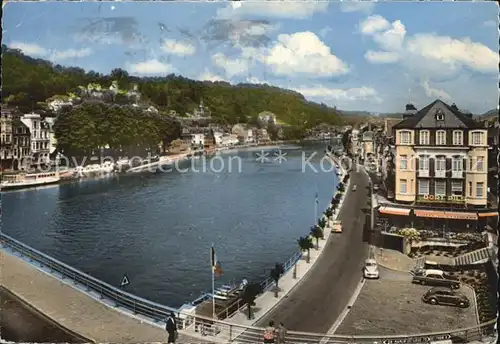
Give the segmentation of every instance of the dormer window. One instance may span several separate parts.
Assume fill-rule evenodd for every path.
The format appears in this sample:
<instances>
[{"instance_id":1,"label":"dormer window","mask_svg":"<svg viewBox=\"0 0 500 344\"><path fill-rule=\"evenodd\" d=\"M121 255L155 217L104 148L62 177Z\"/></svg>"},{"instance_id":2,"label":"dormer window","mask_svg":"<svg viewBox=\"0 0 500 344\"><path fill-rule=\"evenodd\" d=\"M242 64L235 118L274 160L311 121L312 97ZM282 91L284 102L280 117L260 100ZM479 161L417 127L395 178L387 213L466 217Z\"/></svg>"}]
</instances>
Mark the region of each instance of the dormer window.
<instances>
[{"instance_id":1,"label":"dormer window","mask_svg":"<svg viewBox=\"0 0 500 344\"><path fill-rule=\"evenodd\" d=\"M444 121L444 113L440 110L437 111L435 116L437 121Z\"/></svg>"}]
</instances>

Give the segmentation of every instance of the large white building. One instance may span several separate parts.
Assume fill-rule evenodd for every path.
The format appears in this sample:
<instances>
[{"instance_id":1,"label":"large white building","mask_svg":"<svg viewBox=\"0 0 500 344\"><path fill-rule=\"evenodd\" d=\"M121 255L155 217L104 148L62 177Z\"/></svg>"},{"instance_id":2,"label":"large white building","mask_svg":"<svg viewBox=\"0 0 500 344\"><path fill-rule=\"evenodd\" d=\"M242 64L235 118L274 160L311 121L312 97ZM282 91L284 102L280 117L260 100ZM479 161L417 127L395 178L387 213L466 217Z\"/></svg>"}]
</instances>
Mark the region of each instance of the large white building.
<instances>
[{"instance_id":1,"label":"large white building","mask_svg":"<svg viewBox=\"0 0 500 344\"><path fill-rule=\"evenodd\" d=\"M27 113L29 114L24 114L21 118L22 123L28 127L31 134L31 152L35 163L48 164L50 163L51 142L50 141L50 131L51 131L49 122L41 118L40 114L32 113Z\"/></svg>"}]
</instances>

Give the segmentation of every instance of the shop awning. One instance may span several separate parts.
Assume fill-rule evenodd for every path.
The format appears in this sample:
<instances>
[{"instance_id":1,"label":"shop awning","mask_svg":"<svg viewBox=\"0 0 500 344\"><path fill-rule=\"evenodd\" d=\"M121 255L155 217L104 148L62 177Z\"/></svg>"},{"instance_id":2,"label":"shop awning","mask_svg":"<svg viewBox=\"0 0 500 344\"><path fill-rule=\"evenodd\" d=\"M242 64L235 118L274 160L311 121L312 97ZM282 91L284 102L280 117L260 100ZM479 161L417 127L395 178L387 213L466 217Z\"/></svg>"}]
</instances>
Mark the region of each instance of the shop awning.
<instances>
[{"instance_id":1,"label":"shop awning","mask_svg":"<svg viewBox=\"0 0 500 344\"><path fill-rule=\"evenodd\" d=\"M477 213L473 213L457 212L452 212L446 211L445 214L446 218L450 219L469 220L477 220L478 218Z\"/></svg>"},{"instance_id":2,"label":"shop awning","mask_svg":"<svg viewBox=\"0 0 500 344\"><path fill-rule=\"evenodd\" d=\"M445 214L445 212L443 211L423 210L419 210L415 209L415 216L419 217L438 218L444 218Z\"/></svg>"},{"instance_id":3,"label":"shop awning","mask_svg":"<svg viewBox=\"0 0 500 344\"><path fill-rule=\"evenodd\" d=\"M478 217L492 217L497 216L500 214L497 212L485 212L483 213L478 213Z\"/></svg>"},{"instance_id":4,"label":"shop awning","mask_svg":"<svg viewBox=\"0 0 500 344\"><path fill-rule=\"evenodd\" d=\"M390 207L380 207L379 210L380 213L385 214L397 215L408 216L410 212L411 209L400 208Z\"/></svg>"},{"instance_id":5,"label":"shop awning","mask_svg":"<svg viewBox=\"0 0 500 344\"><path fill-rule=\"evenodd\" d=\"M439 218L444 219L448 219L469 220L477 220L478 218L477 213L456 212L448 211L426 210L415 210L415 215L418 217Z\"/></svg>"}]
</instances>

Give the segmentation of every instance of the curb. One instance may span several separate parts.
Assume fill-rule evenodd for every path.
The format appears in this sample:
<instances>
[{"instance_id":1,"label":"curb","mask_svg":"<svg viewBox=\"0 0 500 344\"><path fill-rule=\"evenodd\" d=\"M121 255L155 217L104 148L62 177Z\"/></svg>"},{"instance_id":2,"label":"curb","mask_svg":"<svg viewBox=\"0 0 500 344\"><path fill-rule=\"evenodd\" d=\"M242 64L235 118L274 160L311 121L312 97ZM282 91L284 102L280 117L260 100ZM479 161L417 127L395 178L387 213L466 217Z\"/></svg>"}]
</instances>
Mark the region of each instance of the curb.
<instances>
[{"instance_id":1,"label":"curb","mask_svg":"<svg viewBox=\"0 0 500 344\"><path fill-rule=\"evenodd\" d=\"M317 257L315 261L311 264L309 268L304 274L287 292L283 293L277 302L257 319L253 322L251 326L253 326L265 316L272 311L298 286L299 286L308 275L314 266L315 263L320 259L327 248L327 245L326 245L332 236L329 235L328 239L325 241L325 245ZM346 186L346 191L344 194L344 200L347 196L347 193L350 189L347 188L350 184L351 178L349 179ZM337 215L336 219L339 216L342 209L343 201L341 205L339 202L339 208L336 214ZM344 171L340 164L339 165L340 169ZM295 263L296 264L299 262Z\"/></svg>"},{"instance_id":2,"label":"curb","mask_svg":"<svg viewBox=\"0 0 500 344\"><path fill-rule=\"evenodd\" d=\"M362 277L344 309L330 329L326 333L327 335L331 335L335 333L345 319L349 313L352 307L356 301L363 288L365 284L366 279ZM320 340L320 344L328 343L326 342L330 339L324 339Z\"/></svg>"}]
</instances>

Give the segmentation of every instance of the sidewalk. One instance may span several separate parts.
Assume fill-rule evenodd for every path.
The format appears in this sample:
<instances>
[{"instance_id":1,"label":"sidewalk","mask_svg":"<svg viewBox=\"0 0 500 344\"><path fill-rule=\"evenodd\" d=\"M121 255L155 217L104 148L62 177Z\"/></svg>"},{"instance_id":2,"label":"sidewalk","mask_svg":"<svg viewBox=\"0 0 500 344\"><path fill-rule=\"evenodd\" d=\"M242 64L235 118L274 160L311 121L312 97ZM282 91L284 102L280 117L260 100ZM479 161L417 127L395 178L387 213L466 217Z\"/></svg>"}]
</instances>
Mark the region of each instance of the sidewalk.
<instances>
[{"instance_id":1,"label":"sidewalk","mask_svg":"<svg viewBox=\"0 0 500 344\"><path fill-rule=\"evenodd\" d=\"M293 277L294 268L291 269L280 278L279 283L280 292L278 298L275 298L274 287L264 293L256 299L256 305L252 310L255 318L251 320L248 319L246 306L225 321L241 325L249 326L253 326L266 314L272 309L284 298L286 298L293 288L298 285L311 269L324 251L331 233L331 228L326 225L324 232L324 239L319 241L319 250L313 249L310 252L310 263L307 263L307 252L304 252L302 259L297 262L296 275L295 280ZM338 208L329 220L336 220L346 197L346 192L341 197ZM342 169L339 180L340 182L346 172ZM344 190L349 191L350 178ZM325 215L322 217L326 219Z\"/></svg>"},{"instance_id":2,"label":"sidewalk","mask_svg":"<svg viewBox=\"0 0 500 344\"><path fill-rule=\"evenodd\" d=\"M0 284L37 310L61 325L97 343L128 343L151 342L166 342L167 334L161 324L155 325L145 320L141 320L125 314L118 308L113 308L98 301L71 286L69 280L63 281L59 280L17 256L0 249L1 267ZM180 334L178 342L193 342L192 337ZM197 339L196 342L207 342Z\"/></svg>"},{"instance_id":3,"label":"sidewalk","mask_svg":"<svg viewBox=\"0 0 500 344\"><path fill-rule=\"evenodd\" d=\"M409 257L400 252L394 250L390 250L381 248L373 247L373 252L374 252L377 263L381 266L392 270L404 272L410 272L414 268L416 264L416 260Z\"/></svg>"}]
</instances>

